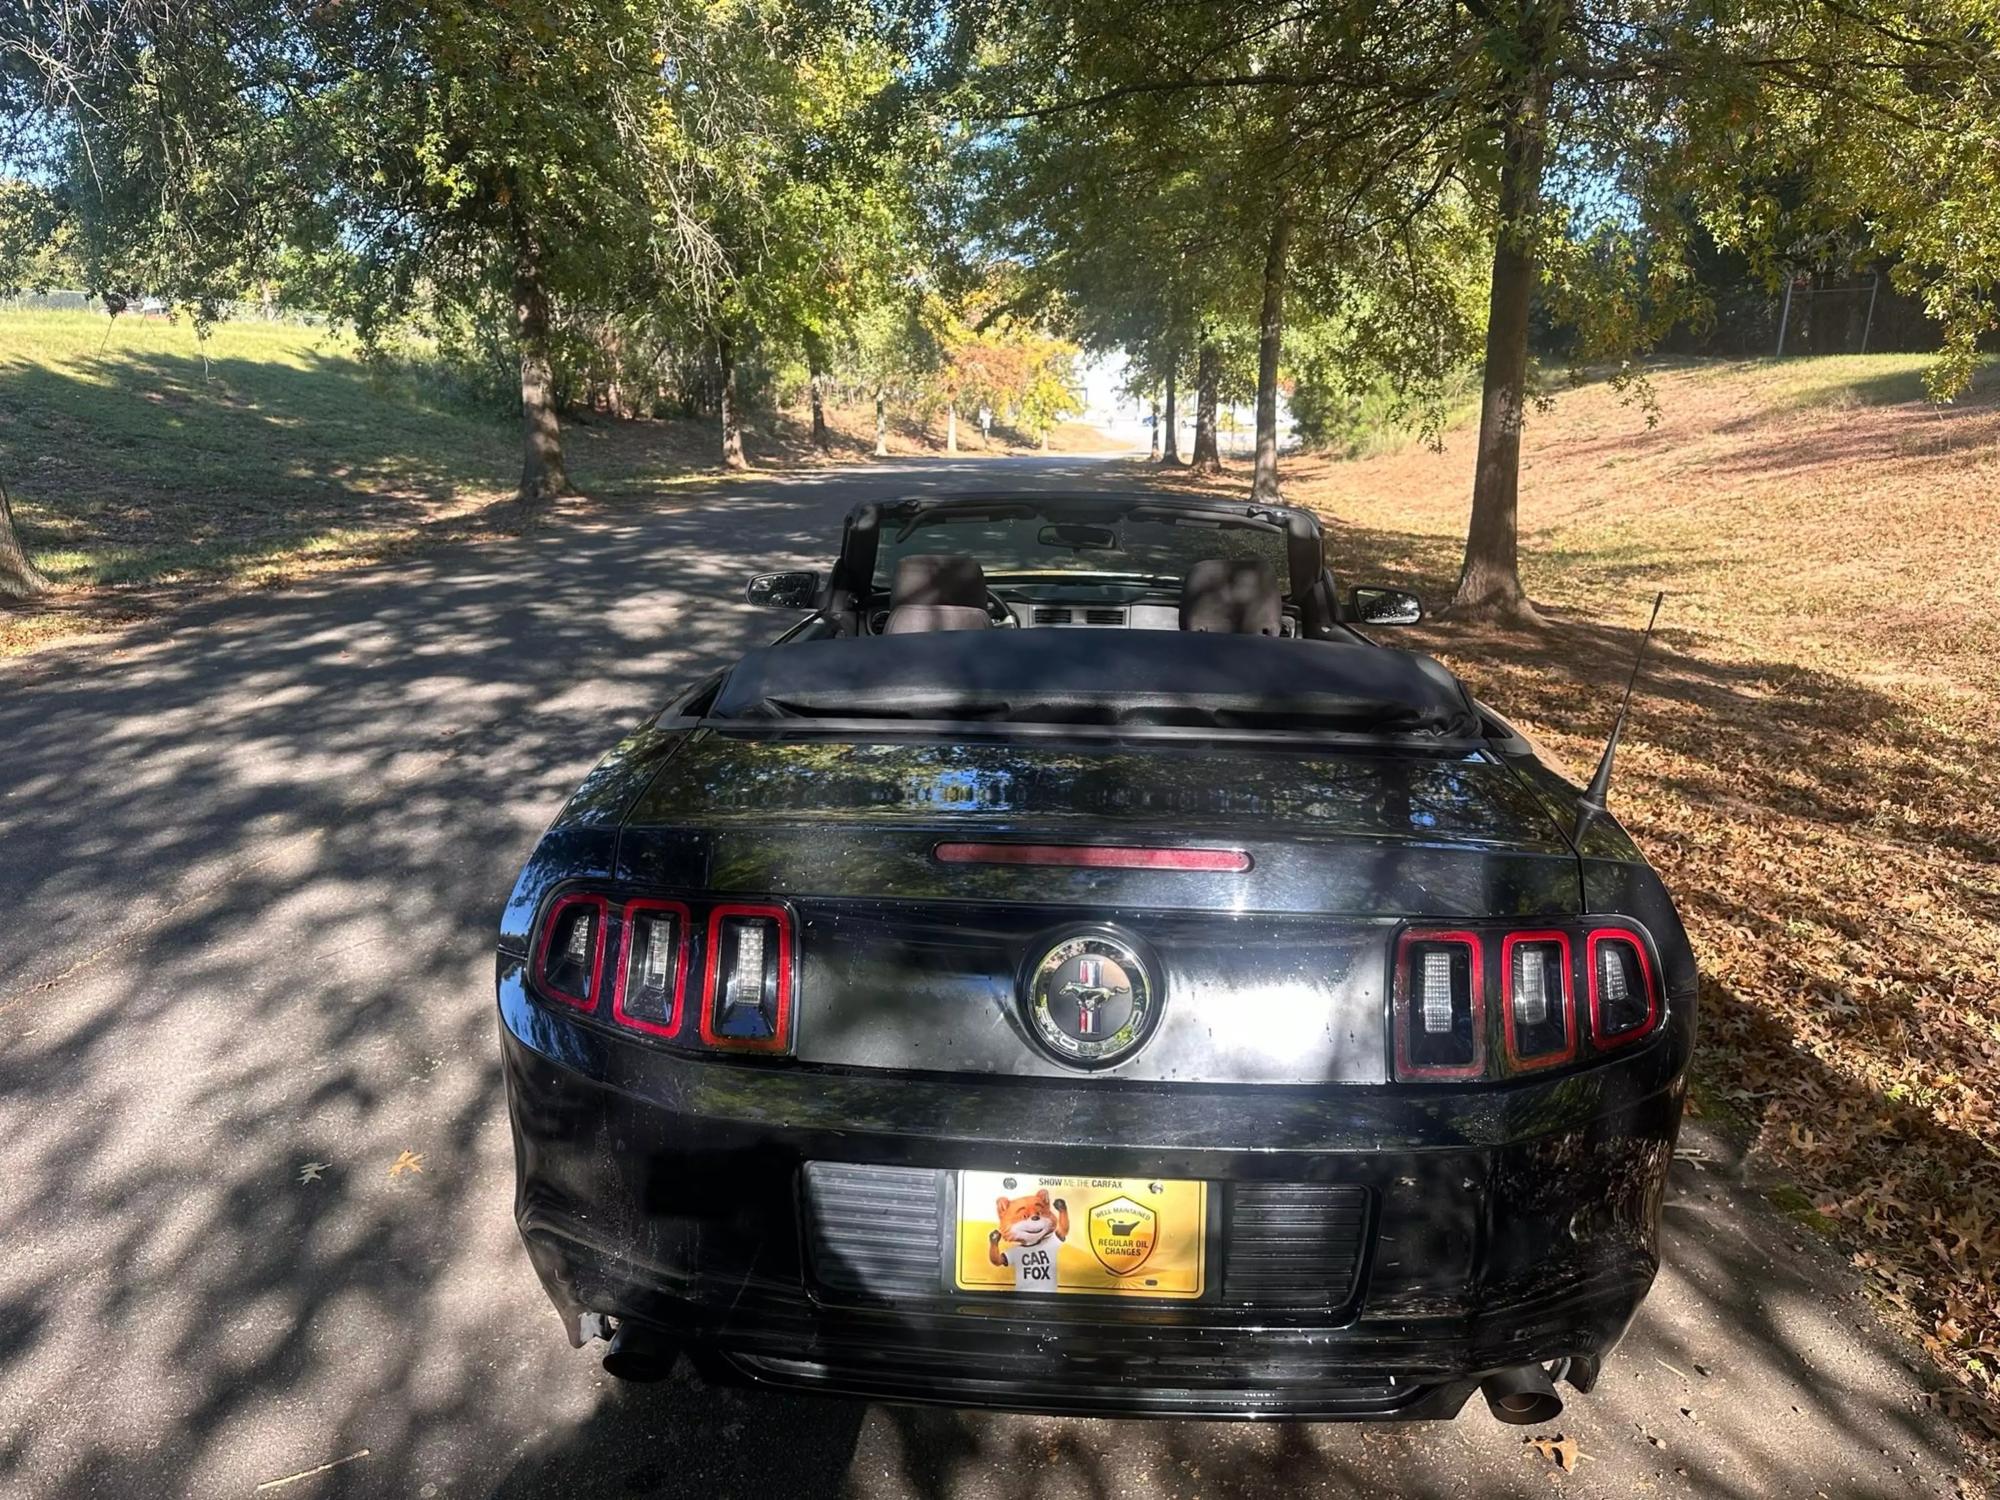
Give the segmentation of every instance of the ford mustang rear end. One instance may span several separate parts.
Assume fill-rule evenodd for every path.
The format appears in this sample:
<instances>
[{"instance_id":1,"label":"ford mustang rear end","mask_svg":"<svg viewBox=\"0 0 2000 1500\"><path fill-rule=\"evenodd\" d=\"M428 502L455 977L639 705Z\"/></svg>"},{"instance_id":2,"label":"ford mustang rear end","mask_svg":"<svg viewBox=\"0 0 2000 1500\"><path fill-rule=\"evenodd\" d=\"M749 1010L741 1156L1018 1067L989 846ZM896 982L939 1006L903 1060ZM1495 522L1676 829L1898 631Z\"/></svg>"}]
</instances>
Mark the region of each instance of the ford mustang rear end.
<instances>
[{"instance_id":1,"label":"ford mustang rear end","mask_svg":"<svg viewBox=\"0 0 2000 1500\"><path fill-rule=\"evenodd\" d=\"M686 693L618 747L575 794L523 871L502 923L497 982L523 1240L573 1342L611 1338L608 1369L644 1378L686 1352L714 1376L887 1398L1062 1412L1336 1418L1450 1416L1483 1384L1497 1414L1538 1421L1558 1410L1554 1382L1587 1390L1648 1289L1694 1028L1695 964L1665 889L1628 840L1434 661L1374 645L1307 596L1323 585L1303 564L1251 611L1278 610L1272 630L1199 629L1132 622L1148 595L1240 584L1241 570L994 586L995 601L899 600L854 577L854 528L805 628ZM1071 551L1132 518L1034 502L1033 525ZM1126 623L1088 636L1034 614L1085 611L1110 586ZM1280 553L1307 522L1247 511ZM884 616L926 609L920 629Z\"/></svg>"}]
</instances>

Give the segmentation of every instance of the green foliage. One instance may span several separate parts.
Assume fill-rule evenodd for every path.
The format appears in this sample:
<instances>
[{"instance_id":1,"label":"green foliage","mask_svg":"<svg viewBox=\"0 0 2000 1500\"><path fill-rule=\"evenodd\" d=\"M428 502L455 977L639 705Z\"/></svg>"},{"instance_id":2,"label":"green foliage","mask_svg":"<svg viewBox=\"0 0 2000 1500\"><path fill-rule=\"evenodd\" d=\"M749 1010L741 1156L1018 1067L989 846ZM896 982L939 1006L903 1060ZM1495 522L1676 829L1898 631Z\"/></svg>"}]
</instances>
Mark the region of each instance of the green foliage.
<instances>
[{"instance_id":1,"label":"green foliage","mask_svg":"<svg viewBox=\"0 0 2000 1500\"><path fill-rule=\"evenodd\" d=\"M1916 0L1890 9L1833 7L1773 12L1761 19L1759 51L1793 59L1785 69L1759 68L1754 57L1706 72L1692 96L1689 128L1672 166L1700 221L1720 245L1744 254L1773 286L1795 270L1848 269L1887 263L1898 289L1917 295L1943 329L1944 345L1928 379L1935 398L1963 392L1976 368L1980 338L2000 325L2000 10L1989 0Z\"/></svg>"},{"instance_id":2,"label":"green foliage","mask_svg":"<svg viewBox=\"0 0 2000 1500\"><path fill-rule=\"evenodd\" d=\"M1042 0L998 29L972 82L973 107L995 125L970 141L964 156L978 184L965 230L1006 260L1041 305L1093 352L1123 354L1134 392L1155 391L1171 368L1186 390L1202 341L1220 354L1222 399L1245 402L1254 392L1266 248L1280 215L1289 223L1287 368L1299 375L1300 329L1317 324L1316 386L1350 397L1389 383L1407 405L1441 420L1444 384L1476 352L1485 324L1483 277L1491 233L1464 191L1436 175L1391 114L1398 95L1384 86L1379 58L1393 57L1410 69L1398 86L1417 87L1437 66L1403 36L1404 23L1357 8L1276 20L1175 0L1137 12ZM1345 73L1367 78L1373 90L1353 87Z\"/></svg>"},{"instance_id":3,"label":"green foliage","mask_svg":"<svg viewBox=\"0 0 2000 1500\"><path fill-rule=\"evenodd\" d=\"M2000 18L1994 0L1866 0L1834 8L1564 0L1417 6L1217 7L1195 0L1113 7L1068 0L924 7L895 0L129 0L105 6L75 0L0 13L0 114L15 176L0 183L0 286L60 280L169 297L205 323L246 291L329 309L387 357L439 360L471 399L505 401L522 338L543 339L566 397L643 413L711 403L717 338L790 385L801 368L909 405L989 384L974 400L1054 421L1070 379L1052 355L1041 397L1010 337L1123 354L1135 390L1191 376L1198 343L1220 351L1225 398L1250 391L1266 249L1281 218L1291 233L1285 370L1305 425L1331 442L1382 393L1421 430L1442 420L1485 333L1487 272L1496 242L1528 251L1543 319L1562 325L1570 358L1618 364L1716 312L1700 261L1722 252L1774 286L1794 269L1888 265L1946 329L1935 390L1960 389L2000 296ZM1509 140L1547 159L1518 212L1502 209ZM516 305L528 283L552 306L545 333L522 334Z\"/></svg>"},{"instance_id":4,"label":"green foliage","mask_svg":"<svg viewBox=\"0 0 2000 1500\"><path fill-rule=\"evenodd\" d=\"M75 288L84 278L77 243L76 226L56 194L44 187L18 179L0 179L0 293L39 292L58 287Z\"/></svg>"},{"instance_id":5,"label":"green foliage","mask_svg":"<svg viewBox=\"0 0 2000 1500\"><path fill-rule=\"evenodd\" d=\"M1037 440L1065 418L1084 409L1075 368L1077 346L1007 317L995 325L976 329L955 328L949 333L946 358L932 377L936 404L955 402L963 414L989 408L1003 422L1019 427Z\"/></svg>"}]
</instances>

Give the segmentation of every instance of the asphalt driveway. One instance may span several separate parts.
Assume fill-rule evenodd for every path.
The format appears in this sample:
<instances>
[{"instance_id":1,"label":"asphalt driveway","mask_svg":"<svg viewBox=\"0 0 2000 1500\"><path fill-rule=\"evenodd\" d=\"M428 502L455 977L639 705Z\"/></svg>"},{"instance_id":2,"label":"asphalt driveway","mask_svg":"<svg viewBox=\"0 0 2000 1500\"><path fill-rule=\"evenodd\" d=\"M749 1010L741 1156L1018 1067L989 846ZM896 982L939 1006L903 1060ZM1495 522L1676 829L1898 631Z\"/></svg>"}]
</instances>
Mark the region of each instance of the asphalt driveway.
<instances>
[{"instance_id":1,"label":"asphalt driveway","mask_svg":"<svg viewBox=\"0 0 2000 1500\"><path fill-rule=\"evenodd\" d=\"M1477 1408L1452 1425L1375 1428L1021 1419L705 1389L683 1377L661 1388L618 1390L562 1335L518 1249L510 1216L511 1160L494 1041L489 938L515 868L562 798L603 749L683 680L772 635L783 620L740 603L741 580L755 568L824 563L842 510L870 492L1102 483L1097 463L1028 459L772 477L662 507L596 513L523 541L445 551L300 589L205 605L150 636L0 666L0 1496L528 1497L1346 1495L1952 1495L1961 1454L1835 1255L1763 1205L1720 1142L1691 1130L1668 1215L1668 1269L1599 1389L1552 1426L1583 1455L1570 1474Z\"/></svg>"}]
</instances>

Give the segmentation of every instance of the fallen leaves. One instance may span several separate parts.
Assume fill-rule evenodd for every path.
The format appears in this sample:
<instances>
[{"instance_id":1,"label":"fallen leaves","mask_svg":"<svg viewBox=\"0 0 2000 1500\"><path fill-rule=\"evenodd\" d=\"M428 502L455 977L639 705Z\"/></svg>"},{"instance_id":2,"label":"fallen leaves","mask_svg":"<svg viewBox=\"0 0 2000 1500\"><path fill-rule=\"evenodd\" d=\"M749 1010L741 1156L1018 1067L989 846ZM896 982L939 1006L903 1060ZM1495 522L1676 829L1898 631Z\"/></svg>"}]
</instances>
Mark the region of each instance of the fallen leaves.
<instances>
[{"instance_id":1,"label":"fallen leaves","mask_svg":"<svg viewBox=\"0 0 2000 1500\"><path fill-rule=\"evenodd\" d=\"M309 1161L300 1167L297 1182L301 1185L322 1181L324 1172L333 1164L329 1162L318 1161Z\"/></svg>"},{"instance_id":2,"label":"fallen leaves","mask_svg":"<svg viewBox=\"0 0 2000 1500\"><path fill-rule=\"evenodd\" d=\"M1673 597L1628 723L1613 806L1673 890L1702 964L1696 1079L1704 1114L1742 1132L1803 1191L1793 1217L1845 1242L1876 1303L1920 1341L1954 1388L1940 1404L1973 1428L2000 1433L2000 759L2000 586L1990 564L2000 526L2000 414L1990 370L1975 396L1941 419L1919 400L1800 401L1791 381L1886 382L1891 361L1824 361L1796 372L1715 365L1659 375L1663 422L1650 432L1598 390L1576 391L1530 426L1522 476L1525 580L1551 624L1531 633L1428 626L1412 633L1574 771L1595 761L1648 594L1663 586ZM1415 449L1349 462L1295 464L1286 490L1329 514L1337 567L1435 597L1448 593L1459 558L1472 443L1455 432L1443 458Z\"/></svg>"},{"instance_id":3,"label":"fallen leaves","mask_svg":"<svg viewBox=\"0 0 2000 1500\"><path fill-rule=\"evenodd\" d=\"M424 1155L406 1149L402 1151L388 1170L388 1174L392 1179L401 1177L407 1174L421 1174L423 1170Z\"/></svg>"},{"instance_id":4,"label":"fallen leaves","mask_svg":"<svg viewBox=\"0 0 2000 1500\"><path fill-rule=\"evenodd\" d=\"M1559 1434L1553 1437L1536 1436L1524 1440L1526 1447L1565 1472L1574 1472L1581 1461L1589 1457L1581 1452L1580 1447L1574 1439Z\"/></svg>"}]
</instances>

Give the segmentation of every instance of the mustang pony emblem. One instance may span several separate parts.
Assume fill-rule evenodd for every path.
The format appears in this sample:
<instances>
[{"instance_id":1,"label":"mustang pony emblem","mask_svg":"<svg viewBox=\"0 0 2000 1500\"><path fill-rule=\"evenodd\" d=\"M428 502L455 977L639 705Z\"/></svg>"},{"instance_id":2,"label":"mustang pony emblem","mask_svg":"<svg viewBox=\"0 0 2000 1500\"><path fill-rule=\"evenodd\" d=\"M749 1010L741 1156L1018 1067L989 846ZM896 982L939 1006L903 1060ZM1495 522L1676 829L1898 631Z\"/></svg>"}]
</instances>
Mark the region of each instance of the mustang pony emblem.
<instances>
[{"instance_id":1,"label":"mustang pony emblem","mask_svg":"<svg viewBox=\"0 0 2000 1500\"><path fill-rule=\"evenodd\" d=\"M1077 960L1078 979L1064 983L1059 992L1062 997L1075 999L1079 1010L1078 1031L1084 1035L1094 1035L1099 1008L1108 1001L1132 994L1131 984L1124 982L1124 971L1115 964L1108 965L1108 976L1106 961L1095 955Z\"/></svg>"},{"instance_id":2,"label":"mustang pony emblem","mask_svg":"<svg viewBox=\"0 0 2000 1500\"><path fill-rule=\"evenodd\" d=\"M1158 992L1150 971L1135 943L1110 930L1094 930L1061 938L1045 951L1024 978L1027 1012L1039 1039L1062 1060L1089 1066L1112 1062L1141 1046L1157 1013Z\"/></svg>"}]
</instances>

